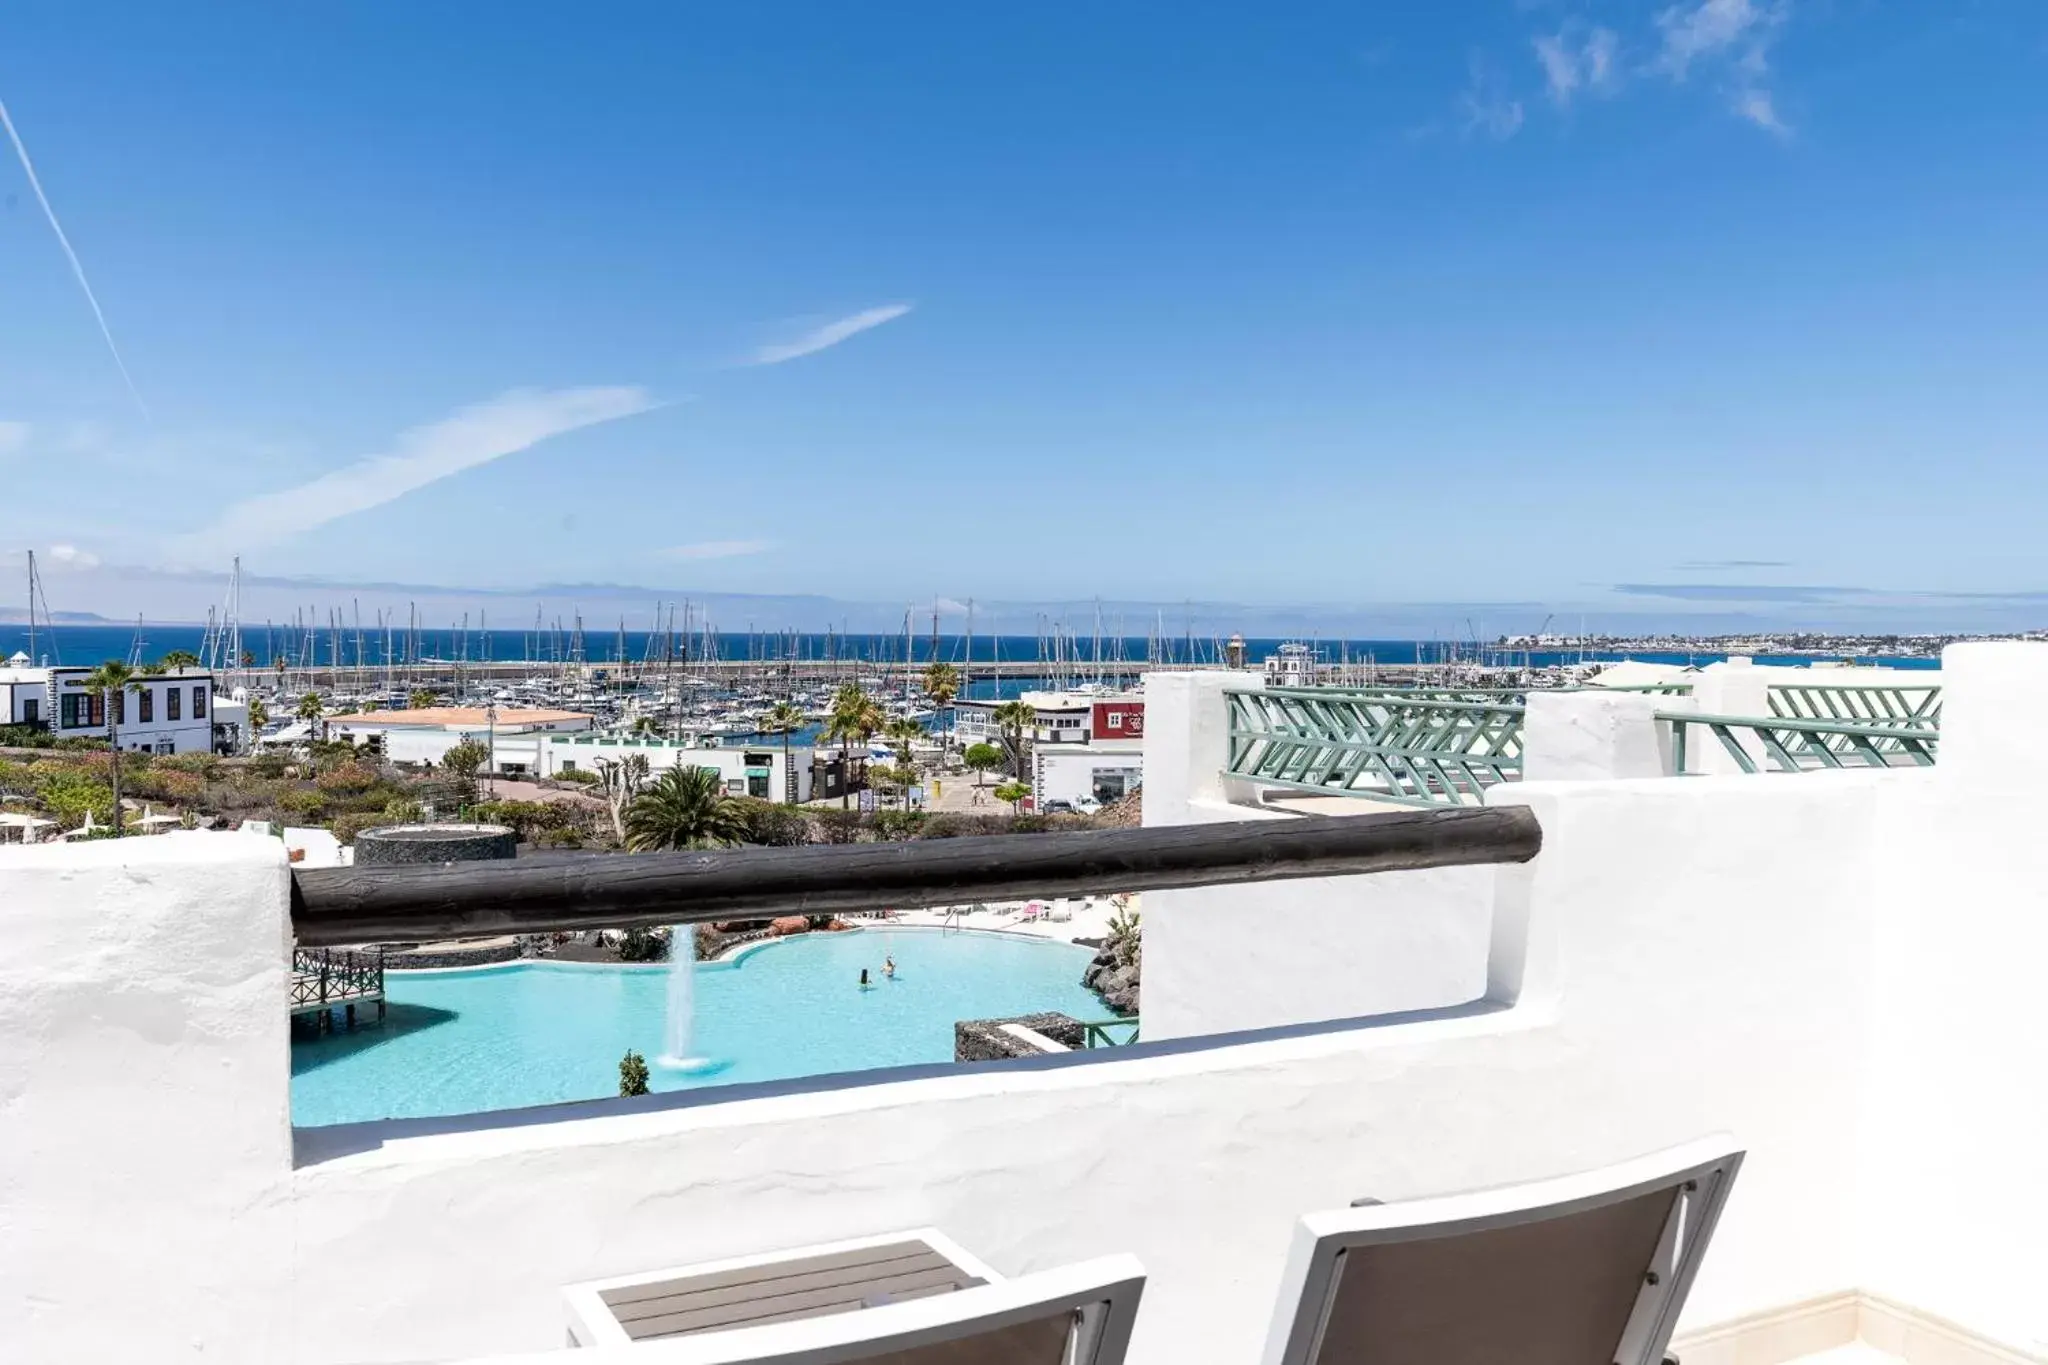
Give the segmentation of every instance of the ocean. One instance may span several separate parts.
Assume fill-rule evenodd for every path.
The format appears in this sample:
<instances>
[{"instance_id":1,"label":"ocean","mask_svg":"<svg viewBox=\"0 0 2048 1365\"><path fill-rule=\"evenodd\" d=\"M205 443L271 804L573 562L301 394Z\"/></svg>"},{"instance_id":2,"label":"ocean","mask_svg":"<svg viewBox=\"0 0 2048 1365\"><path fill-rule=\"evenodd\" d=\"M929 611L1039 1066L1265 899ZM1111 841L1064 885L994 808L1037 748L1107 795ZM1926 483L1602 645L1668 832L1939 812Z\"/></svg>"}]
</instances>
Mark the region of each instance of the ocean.
<instances>
[{"instance_id":1,"label":"ocean","mask_svg":"<svg viewBox=\"0 0 2048 1365\"><path fill-rule=\"evenodd\" d=\"M199 626L160 625L130 626L65 624L37 629L36 662L90 665L109 659L150 662L175 649L204 655L205 629ZM720 634L714 637L717 656L724 660L819 661L831 658L900 663L907 643L901 634ZM420 659L557 660L572 656L575 645L567 632L422 630L416 633ZM1436 641L1360 639L1314 641L1322 660L1406 664L1443 661L1453 649L1469 660L1475 648ZM1476 652L1488 664L1548 666L1584 660L1611 661L1625 659L1684 665L1713 663L1728 656L1714 651L1511 650L1483 647ZM261 626L243 628L243 650L262 667L281 657L300 665L310 644L306 633ZM1040 659L1051 643L1032 636L974 636L971 661L1015 663ZM342 666L381 666L386 660L384 635L365 630L360 638L345 628L337 642ZM1215 638L1167 638L1160 641L1161 661L1214 663L1222 647ZM1100 641L1101 672L1114 675L1117 660L1145 662L1151 642L1145 636ZM593 665L618 662L621 638L618 633L592 630L585 633L582 656ZM623 635L624 658L634 662L663 657L664 640L657 632L629 631ZM1066 673L1093 676L1099 649L1094 638L1066 641ZM0 658L28 648L28 629L23 622L0 623ZM958 664L967 658L965 636L944 633L937 638L936 658ZM1859 656L1856 661L1906 668L1939 668L1938 658ZM1246 657L1253 667L1279 648L1281 639L1246 639ZM320 667L333 662L336 638L321 630L310 641ZM934 657L932 636L913 634L908 641L911 659L922 664ZM1771 664L1799 664L1840 659L1839 655L1773 654ZM402 664L406 653L402 631L391 636L392 659ZM701 648L701 636L691 636L691 648Z\"/></svg>"}]
</instances>

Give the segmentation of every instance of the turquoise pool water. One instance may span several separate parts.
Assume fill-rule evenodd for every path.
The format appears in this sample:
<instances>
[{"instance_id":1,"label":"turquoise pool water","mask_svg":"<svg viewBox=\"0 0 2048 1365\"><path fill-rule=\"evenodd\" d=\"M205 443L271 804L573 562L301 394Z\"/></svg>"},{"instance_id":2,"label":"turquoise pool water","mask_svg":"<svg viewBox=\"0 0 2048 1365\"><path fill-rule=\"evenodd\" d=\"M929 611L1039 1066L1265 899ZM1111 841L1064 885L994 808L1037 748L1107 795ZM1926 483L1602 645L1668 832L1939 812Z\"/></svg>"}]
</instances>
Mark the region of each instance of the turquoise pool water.
<instances>
[{"instance_id":1,"label":"turquoise pool water","mask_svg":"<svg viewBox=\"0 0 2048 1365\"><path fill-rule=\"evenodd\" d=\"M1091 949L1012 936L919 929L867 929L843 933L803 935L758 948L734 963L698 964L694 1052L722 1066L716 1073L694 1076L654 1069L650 1088L659 1091L952 1060L955 1021L1054 1010L1093 1020L1107 1011L1080 983ZM390 974L388 1020L292 1045L293 1122L308 1126L388 1118L472 1113L617 1095L617 1062L629 1048L653 1061L663 1050L667 968L524 963L456 971ZM892 953L899 967L895 980L881 979L883 958ZM876 978L873 990L856 985L863 966Z\"/></svg>"}]
</instances>

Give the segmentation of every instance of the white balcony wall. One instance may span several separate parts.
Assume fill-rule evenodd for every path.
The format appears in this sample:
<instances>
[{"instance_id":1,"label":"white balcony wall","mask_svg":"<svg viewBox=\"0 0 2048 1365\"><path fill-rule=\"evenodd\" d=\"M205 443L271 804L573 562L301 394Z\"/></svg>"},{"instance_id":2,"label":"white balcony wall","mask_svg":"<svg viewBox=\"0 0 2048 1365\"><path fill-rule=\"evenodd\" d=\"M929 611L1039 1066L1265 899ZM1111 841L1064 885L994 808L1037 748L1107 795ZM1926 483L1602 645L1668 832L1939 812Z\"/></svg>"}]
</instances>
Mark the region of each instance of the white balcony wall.
<instances>
[{"instance_id":1,"label":"white balcony wall","mask_svg":"<svg viewBox=\"0 0 2048 1365\"><path fill-rule=\"evenodd\" d=\"M1217 1032L1430 1009L1474 1002L1485 990L1495 873L1489 868L1451 868L1358 878L1308 880L1148 894L1143 898L1144 976L1141 1011L1146 1038L1162 1040ZM1150 674L1146 681L1147 726L1144 824L1154 826L1299 816L1232 803L1250 794L1223 776L1228 753L1225 689L1263 687L1263 676L1249 673Z\"/></svg>"},{"instance_id":2,"label":"white balcony wall","mask_svg":"<svg viewBox=\"0 0 2048 1365\"><path fill-rule=\"evenodd\" d=\"M294 1165L284 1072L284 859L268 841L198 834L7 853L0 872L0 1358L331 1362L432 1360L559 1345L558 1285L607 1275L932 1223L1011 1274L1119 1249L1137 1253L1151 1274L1132 1356L1141 1365L1255 1360L1295 1218L1367 1194L1390 1199L1581 1170L1720 1128L1741 1133L1753 1153L1687 1315L1695 1327L1864 1285L2038 1351L2048 1342L2037 1235L2048 1215L2034 1169L2044 1062L2036 986L2048 948L2035 902L2046 856L2026 846L2048 811L2037 783L1948 757L1935 771L1533 783L1508 796L1536 809L1547 843L1532 865L1478 873L1496 886L1484 1001L1430 1019L1161 1045L988 1068L926 1070L539 1111L521 1116L301 1133ZM1998 699L2048 684L2048 648L1956 661L1947 704L1968 731L1973 686ZM1241 938L1273 934L1278 909L1245 895ZM1147 948L1147 989L1180 969Z\"/></svg>"},{"instance_id":3,"label":"white balcony wall","mask_svg":"<svg viewBox=\"0 0 2048 1365\"><path fill-rule=\"evenodd\" d=\"M2043 1003L2048 977L2048 917L2041 890L2048 885L2048 801L2039 776L2048 760L2048 734L2030 722L2048 687L2048 644L1954 645L1944 652L1944 706L1939 760L1930 773L1878 808L1878 884L1869 909L1878 931L1865 1126L1862 1227L1867 1286L2048 1357L2048 1188L2038 1176L2048 1137L2048 1025Z\"/></svg>"}]
</instances>

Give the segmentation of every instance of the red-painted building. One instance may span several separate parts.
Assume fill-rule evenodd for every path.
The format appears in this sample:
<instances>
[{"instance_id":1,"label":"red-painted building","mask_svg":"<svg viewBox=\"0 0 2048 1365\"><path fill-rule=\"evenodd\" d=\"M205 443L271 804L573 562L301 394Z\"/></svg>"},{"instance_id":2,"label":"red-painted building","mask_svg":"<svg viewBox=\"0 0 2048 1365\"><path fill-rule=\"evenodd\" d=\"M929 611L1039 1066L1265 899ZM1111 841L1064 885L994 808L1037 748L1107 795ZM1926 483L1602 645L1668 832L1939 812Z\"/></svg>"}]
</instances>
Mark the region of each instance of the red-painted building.
<instances>
[{"instance_id":1,"label":"red-painted building","mask_svg":"<svg viewBox=\"0 0 2048 1365\"><path fill-rule=\"evenodd\" d=\"M1119 740L1141 741L1144 733L1144 702L1140 700L1112 700L1095 702L1092 708L1090 730L1090 742L1097 744Z\"/></svg>"}]
</instances>

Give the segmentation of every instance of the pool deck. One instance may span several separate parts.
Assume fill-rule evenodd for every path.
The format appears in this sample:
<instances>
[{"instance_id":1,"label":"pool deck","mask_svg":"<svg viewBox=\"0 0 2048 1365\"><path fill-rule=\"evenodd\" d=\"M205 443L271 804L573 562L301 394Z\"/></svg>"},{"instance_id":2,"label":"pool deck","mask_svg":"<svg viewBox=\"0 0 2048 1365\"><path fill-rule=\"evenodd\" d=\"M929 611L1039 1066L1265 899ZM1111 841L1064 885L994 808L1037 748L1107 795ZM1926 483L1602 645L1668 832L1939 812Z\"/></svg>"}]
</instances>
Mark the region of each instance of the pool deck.
<instances>
[{"instance_id":1,"label":"pool deck","mask_svg":"<svg viewBox=\"0 0 2048 1365\"><path fill-rule=\"evenodd\" d=\"M1056 941L1099 940L1106 936L1114 907L1107 897L1078 898L1067 903L1071 918L1059 922L1042 916L1026 919L1027 901L989 903L988 909L976 913L969 907L904 911L896 913L889 922L911 926L958 927L1039 937ZM1134 914L1140 909L1142 897L1130 896L1130 907ZM1048 911L1055 903L1042 901L1037 903Z\"/></svg>"}]
</instances>

